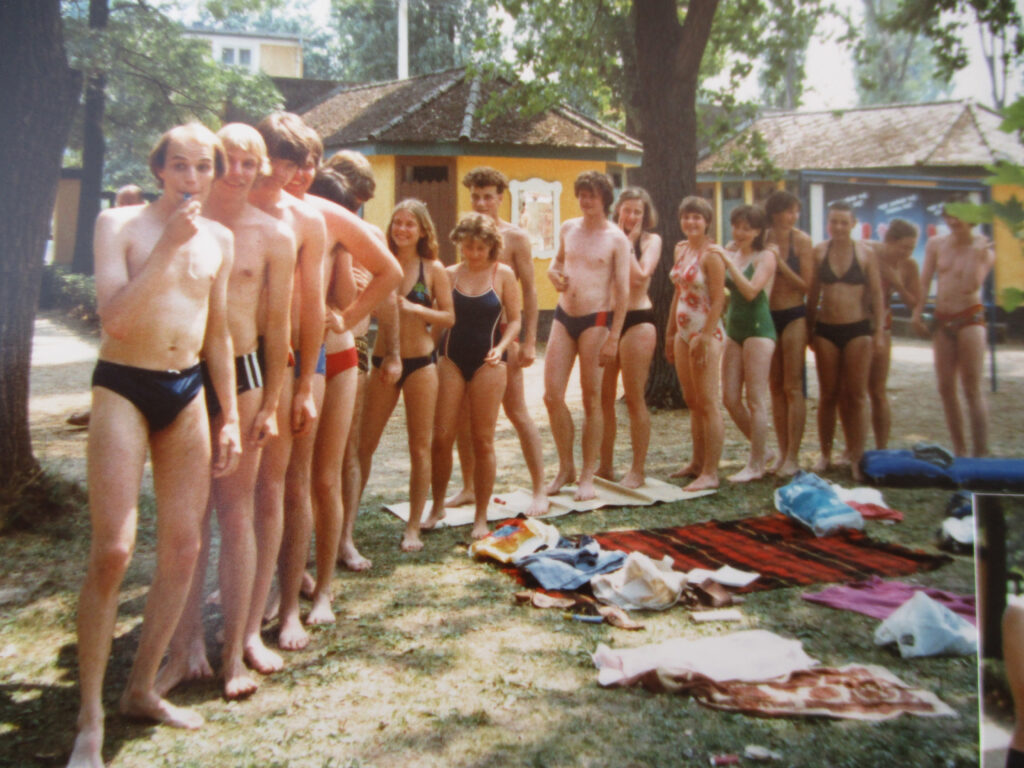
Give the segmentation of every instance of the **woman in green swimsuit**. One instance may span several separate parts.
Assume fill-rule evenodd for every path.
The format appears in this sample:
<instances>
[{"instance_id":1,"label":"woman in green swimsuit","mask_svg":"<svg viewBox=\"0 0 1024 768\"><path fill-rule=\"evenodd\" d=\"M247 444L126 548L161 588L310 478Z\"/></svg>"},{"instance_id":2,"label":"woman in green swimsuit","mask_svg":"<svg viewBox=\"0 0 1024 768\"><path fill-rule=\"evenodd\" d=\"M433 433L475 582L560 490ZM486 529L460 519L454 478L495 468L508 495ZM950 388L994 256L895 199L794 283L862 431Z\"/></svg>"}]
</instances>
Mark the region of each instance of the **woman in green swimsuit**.
<instances>
[{"instance_id":1,"label":"woman in green swimsuit","mask_svg":"<svg viewBox=\"0 0 1024 768\"><path fill-rule=\"evenodd\" d=\"M751 443L750 457L744 469L728 478L731 482L746 482L760 478L766 473L766 447L769 417L769 373L776 342L776 332L769 308L769 294L776 271L776 257L774 251L765 249L764 241L767 222L766 213L758 206L744 205L734 209L730 217L733 230L733 248L726 251L726 283L731 291L726 317L726 340L722 363L723 400L726 408L735 423Z\"/></svg>"}]
</instances>

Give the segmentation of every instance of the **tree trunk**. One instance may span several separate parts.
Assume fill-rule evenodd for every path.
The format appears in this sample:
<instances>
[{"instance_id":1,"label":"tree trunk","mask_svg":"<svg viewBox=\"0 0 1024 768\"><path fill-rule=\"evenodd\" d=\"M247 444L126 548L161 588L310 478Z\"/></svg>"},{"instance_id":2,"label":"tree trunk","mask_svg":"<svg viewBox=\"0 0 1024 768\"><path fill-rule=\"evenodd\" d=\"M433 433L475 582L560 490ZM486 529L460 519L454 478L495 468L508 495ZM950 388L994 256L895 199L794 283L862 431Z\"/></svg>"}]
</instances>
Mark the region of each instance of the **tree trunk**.
<instances>
[{"instance_id":1,"label":"tree trunk","mask_svg":"<svg viewBox=\"0 0 1024 768\"><path fill-rule=\"evenodd\" d=\"M100 211L105 150L105 142L103 134L103 123L105 108L105 77L101 73L90 77L87 84L84 108L83 131L82 173L72 271L81 274L93 274L93 234L95 221ZM89 11L89 28L95 30L106 29L109 14L108 0L90 0Z\"/></svg>"},{"instance_id":2,"label":"tree trunk","mask_svg":"<svg viewBox=\"0 0 1024 768\"><path fill-rule=\"evenodd\" d=\"M658 231L663 240L662 258L651 282L650 294L657 319L658 345L645 394L647 403L655 407L681 407L683 401L674 369L664 358L666 323L674 291L669 275L673 262L674 245L680 238L676 209L682 197L696 191L697 139L696 101L700 63L709 37L718 0L695 0L690 3L684 22L679 25L676 0L638 0L633 6L638 82L641 86L635 97L639 135L644 147L644 161L639 173L640 182L650 194L659 213L660 222Z\"/></svg>"},{"instance_id":3,"label":"tree trunk","mask_svg":"<svg viewBox=\"0 0 1024 768\"><path fill-rule=\"evenodd\" d=\"M5 107L0 113L0 168L4 168L4 183L0 188L0 485L11 485L37 468L31 445L28 418L28 391L33 327L44 253L53 210L62 157L81 86L81 75L69 69L64 52L59 0L4 0L0 5L0 99Z\"/></svg>"}]
</instances>

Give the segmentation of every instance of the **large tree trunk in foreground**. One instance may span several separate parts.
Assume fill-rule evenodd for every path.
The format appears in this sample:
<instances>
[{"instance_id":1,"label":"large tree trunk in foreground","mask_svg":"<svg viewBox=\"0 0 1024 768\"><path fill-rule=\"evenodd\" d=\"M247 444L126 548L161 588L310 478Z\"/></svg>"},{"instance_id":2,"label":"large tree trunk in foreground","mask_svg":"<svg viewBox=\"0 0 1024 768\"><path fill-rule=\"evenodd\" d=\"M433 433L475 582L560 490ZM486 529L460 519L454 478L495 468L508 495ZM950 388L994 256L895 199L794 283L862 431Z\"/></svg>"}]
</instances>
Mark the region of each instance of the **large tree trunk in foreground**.
<instances>
[{"instance_id":1,"label":"large tree trunk in foreground","mask_svg":"<svg viewBox=\"0 0 1024 768\"><path fill-rule=\"evenodd\" d=\"M3 0L0 4L0 152L0 167L4 172L4 182L0 187L0 486L11 486L37 467L30 440L28 417L28 391L33 327L40 284L41 269L60 172L62 156L80 90L81 76L69 69L64 52L59 0Z\"/></svg>"},{"instance_id":2,"label":"large tree trunk in foreground","mask_svg":"<svg viewBox=\"0 0 1024 768\"><path fill-rule=\"evenodd\" d=\"M659 232L664 244L661 262L651 282L650 294L658 321L658 344L646 391L647 404L657 407L680 407L682 399L674 369L664 358L665 330L674 290L670 278L674 245L680 238L676 209L682 197L696 191L697 139L696 99L700 64L711 30L718 0L695 0L691 2L682 25L678 21L677 1L673 0L639 0L633 4L638 89L635 97L639 126L639 135L644 147L644 158L638 181L650 193L660 217Z\"/></svg>"}]
</instances>

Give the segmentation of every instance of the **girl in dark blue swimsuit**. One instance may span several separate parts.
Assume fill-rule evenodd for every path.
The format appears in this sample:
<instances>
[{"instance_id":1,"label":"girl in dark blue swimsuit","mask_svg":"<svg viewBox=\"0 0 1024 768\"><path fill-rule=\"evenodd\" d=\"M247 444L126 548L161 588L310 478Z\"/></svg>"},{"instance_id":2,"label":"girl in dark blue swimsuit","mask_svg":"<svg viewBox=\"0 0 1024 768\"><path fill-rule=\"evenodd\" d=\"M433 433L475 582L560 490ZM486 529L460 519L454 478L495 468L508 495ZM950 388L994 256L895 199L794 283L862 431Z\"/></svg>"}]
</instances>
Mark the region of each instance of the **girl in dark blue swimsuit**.
<instances>
[{"instance_id":1,"label":"girl in dark blue swimsuit","mask_svg":"<svg viewBox=\"0 0 1024 768\"><path fill-rule=\"evenodd\" d=\"M387 230L388 245L402 266L403 280L398 292L400 375L385 373L385 356L388 336L394 333L382 317L373 353L373 364L367 384L359 441L359 457L364 488L369 475L373 454L401 392L404 398L410 453L410 511L401 545L403 551L421 550L420 521L425 504L431 476L430 444L438 386L432 328L447 328L455 321L448 273L438 259L438 244L434 226L425 204L416 199L406 199L396 206Z\"/></svg>"},{"instance_id":2,"label":"girl in dark blue swimsuit","mask_svg":"<svg viewBox=\"0 0 1024 768\"><path fill-rule=\"evenodd\" d=\"M488 535L487 510L494 484L496 465L493 443L497 418L506 385L506 367L503 362L506 349L519 336L521 303L517 280L512 269L496 260L503 241L496 225L488 216L472 213L462 217L450 237L461 251L461 262L448 268L451 282L455 321L440 343L439 384L432 447L432 511L423 524L424 529L433 528L445 515L444 502L453 464L453 450L459 414L468 406L475 461L476 508L472 536L477 539Z\"/></svg>"}]
</instances>

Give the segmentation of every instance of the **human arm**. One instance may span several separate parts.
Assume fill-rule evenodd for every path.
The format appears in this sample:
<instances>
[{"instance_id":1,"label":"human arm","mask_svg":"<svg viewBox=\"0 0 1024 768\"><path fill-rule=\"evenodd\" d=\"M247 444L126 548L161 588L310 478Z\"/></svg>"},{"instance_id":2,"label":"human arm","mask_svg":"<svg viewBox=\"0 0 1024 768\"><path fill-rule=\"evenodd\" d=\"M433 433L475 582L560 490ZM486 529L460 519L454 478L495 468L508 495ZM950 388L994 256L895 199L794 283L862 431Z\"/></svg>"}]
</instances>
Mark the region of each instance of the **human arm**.
<instances>
[{"instance_id":1,"label":"human arm","mask_svg":"<svg viewBox=\"0 0 1024 768\"><path fill-rule=\"evenodd\" d=\"M911 322L914 329L921 337L929 337L929 330L923 319L923 314L927 301L931 282L936 269L938 253L937 242L933 237L926 244L924 262L919 287L918 300L913 312Z\"/></svg>"},{"instance_id":2,"label":"human arm","mask_svg":"<svg viewBox=\"0 0 1024 768\"><path fill-rule=\"evenodd\" d=\"M901 260L896 270L892 270L895 280L890 279L883 270L882 277L890 282L892 289L896 291L905 305L912 310L916 307L920 299L920 279L917 264L911 257Z\"/></svg>"},{"instance_id":3,"label":"human arm","mask_svg":"<svg viewBox=\"0 0 1024 768\"><path fill-rule=\"evenodd\" d=\"M761 252L756 270L749 281L743 271L738 269L732 259L727 256L723 256L723 262L734 284L741 295L748 301L753 301L761 291L770 291L771 283L775 275L776 265L776 258L774 252L770 250Z\"/></svg>"},{"instance_id":4,"label":"human arm","mask_svg":"<svg viewBox=\"0 0 1024 768\"><path fill-rule=\"evenodd\" d=\"M509 230L504 235L506 239L506 248L511 247L515 266L515 271L518 276L522 299L521 326L523 330L523 338L518 351L518 362L520 367L525 368L533 364L536 359L537 328L539 309L531 245L528 237L520 230Z\"/></svg>"},{"instance_id":5,"label":"human arm","mask_svg":"<svg viewBox=\"0 0 1024 768\"><path fill-rule=\"evenodd\" d=\"M285 378L290 373L287 364L290 342L290 308L293 290L296 259L296 251L294 238L289 230L283 226L269 239L266 261L264 292L266 298L264 326L264 346L263 395L260 408L254 419L248 439L255 447L261 447L279 433L280 426L277 421L277 409Z\"/></svg>"},{"instance_id":6,"label":"human arm","mask_svg":"<svg viewBox=\"0 0 1024 768\"><path fill-rule=\"evenodd\" d=\"M302 233L298 251L299 297L301 302L299 335L300 367L291 406L291 426L294 436L309 435L318 416L313 391L313 378L324 333L325 307L323 285L323 265L326 243L326 229L323 217L312 210L301 222Z\"/></svg>"},{"instance_id":7,"label":"human arm","mask_svg":"<svg viewBox=\"0 0 1024 768\"><path fill-rule=\"evenodd\" d=\"M665 358L670 364L674 364L675 359L674 352L674 344L676 333L678 303L680 295L678 284L675 288L672 300L670 304L665 333Z\"/></svg>"},{"instance_id":8,"label":"human arm","mask_svg":"<svg viewBox=\"0 0 1024 768\"><path fill-rule=\"evenodd\" d=\"M397 384L401 374L402 367L400 353L400 326L398 302L397 298L393 293L377 308L376 313L378 324L378 334L384 341L384 354L380 370L382 380L388 384Z\"/></svg>"},{"instance_id":9,"label":"human arm","mask_svg":"<svg viewBox=\"0 0 1024 768\"><path fill-rule=\"evenodd\" d=\"M559 234L559 246L555 256L547 272L548 278L558 292L563 292L568 289L569 280L568 276L564 273L565 260L565 235L568 222L561 226Z\"/></svg>"},{"instance_id":10,"label":"human arm","mask_svg":"<svg viewBox=\"0 0 1024 768\"><path fill-rule=\"evenodd\" d=\"M806 324L809 343L813 336L821 293L821 288L818 265L823 257L827 243L822 243L815 247L813 254L814 267L811 274L811 280L808 286L806 305Z\"/></svg>"},{"instance_id":11,"label":"human arm","mask_svg":"<svg viewBox=\"0 0 1024 768\"><path fill-rule=\"evenodd\" d=\"M451 290L451 283L446 269L438 260L428 262L428 278L434 306L426 307L411 301L403 296L398 296L398 303L400 314L415 316L420 318L424 322L431 325L434 329L451 327L455 322Z\"/></svg>"},{"instance_id":12,"label":"human arm","mask_svg":"<svg viewBox=\"0 0 1024 768\"><path fill-rule=\"evenodd\" d=\"M802 232L793 229L790 234L793 244L793 250L798 259L799 265L799 272L794 271L782 256L781 251L777 252L776 264L778 272L790 280L796 288L804 292L809 291L811 281L815 272L815 252L811 239Z\"/></svg>"},{"instance_id":13,"label":"human arm","mask_svg":"<svg viewBox=\"0 0 1024 768\"><path fill-rule=\"evenodd\" d=\"M603 366L614 362L618 354L618 348L629 300L629 270L632 259L628 240L616 227L616 236L613 241L612 280L611 286L613 302L612 309L613 313L610 331L599 352L598 364Z\"/></svg>"},{"instance_id":14,"label":"human arm","mask_svg":"<svg viewBox=\"0 0 1024 768\"><path fill-rule=\"evenodd\" d=\"M647 233L645 240L641 240L641 255L639 260L630 259L630 281L632 287L641 288L646 285L655 272L661 256L662 240L659 235L652 233Z\"/></svg>"},{"instance_id":15,"label":"human arm","mask_svg":"<svg viewBox=\"0 0 1024 768\"><path fill-rule=\"evenodd\" d=\"M220 427L216 435L211 435L214 451L211 475L215 478L230 475L237 467L241 454L241 442L236 390L236 383L233 346L228 323L227 296L228 284L233 263L233 237L229 231L225 230L216 235L222 251L221 264L210 291L206 326L203 347L203 355L209 375L221 407Z\"/></svg>"},{"instance_id":16,"label":"human arm","mask_svg":"<svg viewBox=\"0 0 1024 768\"><path fill-rule=\"evenodd\" d=\"M500 282L500 298L503 306L506 325L498 344L489 350L485 358L485 362L490 365L496 365L501 362L501 357L512 343L518 338L521 322L521 307L519 287L515 275L512 270L502 265L498 271Z\"/></svg>"},{"instance_id":17,"label":"human arm","mask_svg":"<svg viewBox=\"0 0 1024 768\"><path fill-rule=\"evenodd\" d=\"M870 298L869 302L873 319L873 338L876 350L881 351L885 349L885 318L886 306L884 301L879 268L880 257L874 248L868 247L865 254L867 289ZM856 258L856 246L853 257Z\"/></svg>"}]
</instances>

